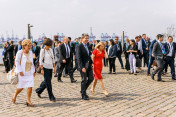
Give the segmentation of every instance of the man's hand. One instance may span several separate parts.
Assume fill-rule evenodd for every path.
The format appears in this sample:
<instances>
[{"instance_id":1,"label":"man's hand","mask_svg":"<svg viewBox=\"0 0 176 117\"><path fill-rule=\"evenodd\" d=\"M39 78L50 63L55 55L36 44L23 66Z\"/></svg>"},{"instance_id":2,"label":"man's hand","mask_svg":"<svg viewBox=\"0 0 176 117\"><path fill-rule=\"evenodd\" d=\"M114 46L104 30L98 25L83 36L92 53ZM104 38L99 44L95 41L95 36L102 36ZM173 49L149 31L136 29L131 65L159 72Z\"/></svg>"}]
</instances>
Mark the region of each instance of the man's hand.
<instances>
[{"instance_id":1,"label":"man's hand","mask_svg":"<svg viewBox=\"0 0 176 117\"><path fill-rule=\"evenodd\" d=\"M147 46L146 50L149 50Z\"/></svg>"},{"instance_id":2,"label":"man's hand","mask_svg":"<svg viewBox=\"0 0 176 117\"><path fill-rule=\"evenodd\" d=\"M44 75L44 71L45 70L41 69L41 74Z\"/></svg>"},{"instance_id":3,"label":"man's hand","mask_svg":"<svg viewBox=\"0 0 176 117\"><path fill-rule=\"evenodd\" d=\"M24 76L23 72L20 72L20 76Z\"/></svg>"},{"instance_id":4,"label":"man's hand","mask_svg":"<svg viewBox=\"0 0 176 117\"><path fill-rule=\"evenodd\" d=\"M64 58L63 63L66 63L66 60Z\"/></svg>"},{"instance_id":5,"label":"man's hand","mask_svg":"<svg viewBox=\"0 0 176 117\"><path fill-rule=\"evenodd\" d=\"M82 70L83 73L86 73L86 69L84 67Z\"/></svg>"},{"instance_id":6,"label":"man's hand","mask_svg":"<svg viewBox=\"0 0 176 117\"><path fill-rule=\"evenodd\" d=\"M54 67L54 74L56 74L56 67Z\"/></svg>"}]
</instances>

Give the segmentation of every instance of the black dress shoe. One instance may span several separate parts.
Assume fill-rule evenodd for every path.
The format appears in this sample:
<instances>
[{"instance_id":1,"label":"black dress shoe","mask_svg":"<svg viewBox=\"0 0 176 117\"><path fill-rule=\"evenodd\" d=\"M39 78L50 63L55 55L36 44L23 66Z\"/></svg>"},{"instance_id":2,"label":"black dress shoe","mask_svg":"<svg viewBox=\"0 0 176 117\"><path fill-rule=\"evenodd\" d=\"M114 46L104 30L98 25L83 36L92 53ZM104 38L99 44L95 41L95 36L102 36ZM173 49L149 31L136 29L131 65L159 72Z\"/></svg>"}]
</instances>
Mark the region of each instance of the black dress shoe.
<instances>
[{"instance_id":1,"label":"black dress shoe","mask_svg":"<svg viewBox=\"0 0 176 117\"><path fill-rule=\"evenodd\" d=\"M38 92L37 95L40 99L41 97L41 96Z\"/></svg>"},{"instance_id":2,"label":"black dress shoe","mask_svg":"<svg viewBox=\"0 0 176 117\"><path fill-rule=\"evenodd\" d=\"M123 67L121 67L121 69L126 69Z\"/></svg>"},{"instance_id":3,"label":"black dress shoe","mask_svg":"<svg viewBox=\"0 0 176 117\"><path fill-rule=\"evenodd\" d=\"M139 73L137 70L136 73Z\"/></svg>"},{"instance_id":4,"label":"black dress shoe","mask_svg":"<svg viewBox=\"0 0 176 117\"><path fill-rule=\"evenodd\" d=\"M54 77L57 77L57 74L55 74Z\"/></svg>"},{"instance_id":5,"label":"black dress shoe","mask_svg":"<svg viewBox=\"0 0 176 117\"><path fill-rule=\"evenodd\" d=\"M159 82L165 82L167 81L160 80L156 80Z\"/></svg>"},{"instance_id":6,"label":"black dress shoe","mask_svg":"<svg viewBox=\"0 0 176 117\"><path fill-rule=\"evenodd\" d=\"M57 101L55 100L57 99L53 98L51 99L50 100L50 101L55 102Z\"/></svg>"},{"instance_id":7,"label":"black dress shoe","mask_svg":"<svg viewBox=\"0 0 176 117\"><path fill-rule=\"evenodd\" d=\"M71 80L71 83L74 83L78 80Z\"/></svg>"},{"instance_id":8,"label":"black dress shoe","mask_svg":"<svg viewBox=\"0 0 176 117\"><path fill-rule=\"evenodd\" d=\"M112 72L107 73L110 74L112 74Z\"/></svg>"},{"instance_id":9,"label":"black dress shoe","mask_svg":"<svg viewBox=\"0 0 176 117\"><path fill-rule=\"evenodd\" d=\"M155 75L151 74L151 77L154 81L154 76Z\"/></svg>"},{"instance_id":10,"label":"black dress shoe","mask_svg":"<svg viewBox=\"0 0 176 117\"><path fill-rule=\"evenodd\" d=\"M82 99L85 100L89 100L89 99L88 95L82 95Z\"/></svg>"},{"instance_id":11,"label":"black dress shoe","mask_svg":"<svg viewBox=\"0 0 176 117\"><path fill-rule=\"evenodd\" d=\"M172 80L176 80L175 78L172 78Z\"/></svg>"},{"instance_id":12,"label":"black dress shoe","mask_svg":"<svg viewBox=\"0 0 176 117\"><path fill-rule=\"evenodd\" d=\"M58 80L58 82L64 82L62 80Z\"/></svg>"}]
</instances>

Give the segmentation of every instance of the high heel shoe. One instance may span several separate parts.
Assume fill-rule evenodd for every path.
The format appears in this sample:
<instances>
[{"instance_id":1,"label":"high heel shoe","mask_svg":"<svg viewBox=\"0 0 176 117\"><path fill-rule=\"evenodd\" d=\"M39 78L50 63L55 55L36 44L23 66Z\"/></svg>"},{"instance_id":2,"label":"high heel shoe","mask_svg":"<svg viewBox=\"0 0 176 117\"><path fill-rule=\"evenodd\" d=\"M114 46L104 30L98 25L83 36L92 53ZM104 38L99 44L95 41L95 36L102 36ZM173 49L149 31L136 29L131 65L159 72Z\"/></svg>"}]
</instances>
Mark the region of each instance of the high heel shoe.
<instances>
[{"instance_id":1,"label":"high heel shoe","mask_svg":"<svg viewBox=\"0 0 176 117\"><path fill-rule=\"evenodd\" d=\"M17 99L12 99L12 103L15 104L16 100Z\"/></svg>"},{"instance_id":2,"label":"high heel shoe","mask_svg":"<svg viewBox=\"0 0 176 117\"><path fill-rule=\"evenodd\" d=\"M91 89L91 91L90 89L91 93L95 95L97 93L95 91Z\"/></svg>"},{"instance_id":3,"label":"high heel shoe","mask_svg":"<svg viewBox=\"0 0 176 117\"><path fill-rule=\"evenodd\" d=\"M105 96L109 96L109 94L106 90L104 91L103 92Z\"/></svg>"},{"instance_id":4,"label":"high heel shoe","mask_svg":"<svg viewBox=\"0 0 176 117\"><path fill-rule=\"evenodd\" d=\"M26 102L26 105L30 107L34 107L35 106L31 103Z\"/></svg>"}]
</instances>

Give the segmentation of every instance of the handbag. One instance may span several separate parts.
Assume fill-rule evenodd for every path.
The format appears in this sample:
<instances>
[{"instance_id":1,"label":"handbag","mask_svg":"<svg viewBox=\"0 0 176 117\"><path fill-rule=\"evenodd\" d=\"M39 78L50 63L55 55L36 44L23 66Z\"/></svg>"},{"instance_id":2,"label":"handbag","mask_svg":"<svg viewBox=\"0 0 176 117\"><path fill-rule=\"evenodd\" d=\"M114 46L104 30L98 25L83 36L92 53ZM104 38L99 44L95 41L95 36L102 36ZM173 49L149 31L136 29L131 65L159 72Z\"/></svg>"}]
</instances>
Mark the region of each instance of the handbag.
<instances>
[{"instance_id":1,"label":"handbag","mask_svg":"<svg viewBox=\"0 0 176 117\"><path fill-rule=\"evenodd\" d=\"M18 73L17 75L14 71L15 69L15 65L14 65L11 71L7 74L7 78L9 82L13 85L16 85L18 82ZM20 64L21 66L21 61L23 53L24 52L22 52L20 60Z\"/></svg>"},{"instance_id":2,"label":"handbag","mask_svg":"<svg viewBox=\"0 0 176 117\"><path fill-rule=\"evenodd\" d=\"M41 68L39 62L39 61L38 59L35 65L35 69L37 73L41 73Z\"/></svg>"},{"instance_id":3,"label":"handbag","mask_svg":"<svg viewBox=\"0 0 176 117\"><path fill-rule=\"evenodd\" d=\"M41 73L41 69L39 59L39 58L38 56L37 62L35 64L35 70L37 73ZM45 61L45 48L44 51L43 64Z\"/></svg>"}]
</instances>

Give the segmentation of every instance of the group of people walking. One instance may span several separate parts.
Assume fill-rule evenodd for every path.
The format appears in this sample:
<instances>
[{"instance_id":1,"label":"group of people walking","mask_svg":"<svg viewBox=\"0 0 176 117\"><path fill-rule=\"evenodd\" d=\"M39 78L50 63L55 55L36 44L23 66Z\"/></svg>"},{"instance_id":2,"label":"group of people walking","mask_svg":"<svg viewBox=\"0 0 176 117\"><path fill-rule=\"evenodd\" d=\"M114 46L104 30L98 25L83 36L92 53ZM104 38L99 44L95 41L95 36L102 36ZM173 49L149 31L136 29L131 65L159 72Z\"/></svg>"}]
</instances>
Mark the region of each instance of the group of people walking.
<instances>
[{"instance_id":1,"label":"group of people walking","mask_svg":"<svg viewBox=\"0 0 176 117\"><path fill-rule=\"evenodd\" d=\"M74 78L74 73L77 69L80 73L81 77L81 89L80 93L83 100L89 100L89 96L87 94L87 90L92 82L91 93L96 94L95 88L98 80L105 96L109 95L103 84L103 78L101 74L102 72L103 66L108 67L109 65L109 74L116 74L116 57L120 61L121 69L125 69L129 71L129 74L137 75L138 72L137 69L141 70L142 64L142 58L144 62L143 65L148 67L147 76L151 76L153 80L156 73L158 73L158 81L163 81L160 76L166 74L168 65L171 67L171 71L172 79L175 80L175 69L174 62L176 45L173 41L173 37L169 36L168 38L168 42L163 43L164 35L158 34L156 39L151 42L149 38L144 34L141 36L136 36L135 39L126 39L122 49L122 45L118 38L120 37L116 37L115 40L111 39L107 42L94 41L90 43L88 34L82 34L82 37L76 38L74 43L72 42L70 37L64 37L63 42L55 41L53 47L53 42L50 38L45 38L40 48L35 41L32 43L30 39L26 39L21 42L21 40L18 45L14 47L12 41L8 45L8 41L4 46L4 63L7 72L13 68L13 63L16 66L15 71L18 75L18 85L15 93L11 102L15 103L17 95L25 88L28 88L27 93L27 100L26 104L33 107L34 106L30 100L32 91L32 87L34 87L34 79L36 71L36 63L39 62L41 73L44 77L43 81L40 85L35 91L40 99L43 91L47 89L50 101L57 101L53 93L51 80L54 72L54 77L57 77L57 81L61 83L63 82L62 78L62 74L64 76L69 75L71 83L78 82ZM151 65L155 62L157 63L157 67L151 75L150 74ZM122 54L124 52L126 63L125 61L125 66L123 65ZM7 61L11 61L9 62L10 69L7 67ZM73 60L75 60L75 65L73 68ZM12 53L13 57L8 56ZM12 48L14 49L12 52Z\"/></svg>"}]
</instances>

